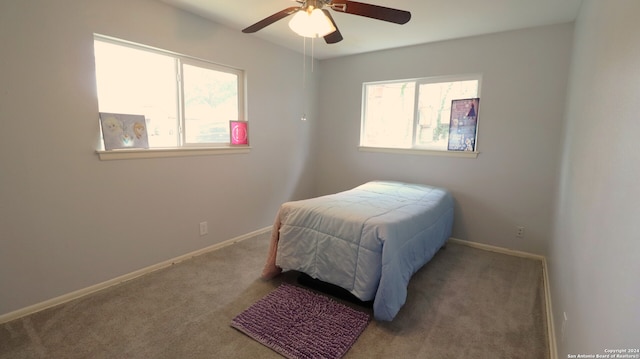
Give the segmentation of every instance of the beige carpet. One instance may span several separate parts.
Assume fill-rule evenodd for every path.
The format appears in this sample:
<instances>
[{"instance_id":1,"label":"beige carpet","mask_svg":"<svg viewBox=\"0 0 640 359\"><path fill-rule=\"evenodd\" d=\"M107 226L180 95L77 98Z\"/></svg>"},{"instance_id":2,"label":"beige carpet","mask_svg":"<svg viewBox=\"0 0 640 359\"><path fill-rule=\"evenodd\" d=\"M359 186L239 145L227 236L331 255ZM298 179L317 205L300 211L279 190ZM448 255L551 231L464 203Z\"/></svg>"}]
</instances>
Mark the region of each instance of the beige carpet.
<instances>
[{"instance_id":1,"label":"beige carpet","mask_svg":"<svg viewBox=\"0 0 640 359\"><path fill-rule=\"evenodd\" d=\"M265 258L270 236L262 235L192 259L86 297L7 323L0 325L0 358L281 358L277 354L229 326L233 317L274 289L283 281L295 283L296 273L286 273L271 281L258 280ZM542 270L541 262L481 250L451 243L413 277L410 283L407 303L393 322L371 322L344 358L504 358L537 359L548 358Z\"/></svg>"}]
</instances>

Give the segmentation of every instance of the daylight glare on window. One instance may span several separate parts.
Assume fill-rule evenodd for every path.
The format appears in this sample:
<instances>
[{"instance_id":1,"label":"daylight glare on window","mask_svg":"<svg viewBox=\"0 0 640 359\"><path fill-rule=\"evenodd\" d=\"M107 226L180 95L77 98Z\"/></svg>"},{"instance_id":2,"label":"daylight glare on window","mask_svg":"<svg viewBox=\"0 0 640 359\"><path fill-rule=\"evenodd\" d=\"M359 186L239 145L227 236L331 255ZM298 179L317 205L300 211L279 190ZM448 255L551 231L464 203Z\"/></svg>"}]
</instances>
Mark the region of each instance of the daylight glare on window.
<instances>
[{"instance_id":1,"label":"daylight glare on window","mask_svg":"<svg viewBox=\"0 0 640 359\"><path fill-rule=\"evenodd\" d=\"M146 119L148 138L150 147L174 147L178 145L178 111L176 98L177 90L177 85L175 77L175 60L171 57L95 40L96 77L99 106L99 112L105 112L144 115Z\"/></svg>"},{"instance_id":2,"label":"daylight glare on window","mask_svg":"<svg viewBox=\"0 0 640 359\"><path fill-rule=\"evenodd\" d=\"M243 71L162 50L150 48L96 35L94 43L98 105L99 112L116 114L144 116L149 148L206 147L224 147L230 144L230 121L244 120L243 80Z\"/></svg>"},{"instance_id":3,"label":"daylight glare on window","mask_svg":"<svg viewBox=\"0 0 640 359\"><path fill-rule=\"evenodd\" d=\"M415 100L415 83L411 82L406 82L402 83L395 83L373 84L366 87L366 105L365 112L367 115L366 120L363 124L364 126L362 143L368 146L395 148L410 148L412 141L412 135L414 104Z\"/></svg>"},{"instance_id":4,"label":"daylight glare on window","mask_svg":"<svg viewBox=\"0 0 640 359\"><path fill-rule=\"evenodd\" d=\"M365 147L448 151L449 127L451 115L451 105L453 100L479 98L479 76L471 76L467 79L429 78L410 80L367 83L363 84L363 106L360 145Z\"/></svg>"}]
</instances>

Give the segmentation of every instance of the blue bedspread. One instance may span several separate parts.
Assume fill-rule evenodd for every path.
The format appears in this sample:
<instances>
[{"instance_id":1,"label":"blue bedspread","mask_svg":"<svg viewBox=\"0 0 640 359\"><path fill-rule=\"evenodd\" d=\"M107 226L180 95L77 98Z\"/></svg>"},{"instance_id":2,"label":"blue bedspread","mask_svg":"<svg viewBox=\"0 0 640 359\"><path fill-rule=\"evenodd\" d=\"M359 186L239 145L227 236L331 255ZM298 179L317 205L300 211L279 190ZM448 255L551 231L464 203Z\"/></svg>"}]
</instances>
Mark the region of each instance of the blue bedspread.
<instances>
[{"instance_id":1,"label":"blue bedspread","mask_svg":"<svg viewBox=\"0 0 640 359\"><path fill-rule=\"evenodd\" d=\"M385 181L373 181L347 191L311 199L284 203L281 207L274 225L275 255L275 266L282 270L297 270L321 280L344 288L363 301L374 300L374 317L378 320L391 321L406 301L407 286L412 275L434 256L451 234L454 206L451 194L445 189L422 185Z\"/></svg>"}]
</instances>

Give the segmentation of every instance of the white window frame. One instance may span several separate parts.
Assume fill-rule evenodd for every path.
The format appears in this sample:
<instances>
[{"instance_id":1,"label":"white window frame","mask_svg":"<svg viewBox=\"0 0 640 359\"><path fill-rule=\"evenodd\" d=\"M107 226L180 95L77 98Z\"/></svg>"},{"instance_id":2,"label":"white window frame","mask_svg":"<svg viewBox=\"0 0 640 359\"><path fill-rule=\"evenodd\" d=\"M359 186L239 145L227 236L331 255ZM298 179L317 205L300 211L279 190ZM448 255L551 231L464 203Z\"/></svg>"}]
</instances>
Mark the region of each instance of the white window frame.
<instances>
[{"instance_id":1,"label":"white window frame","mask_svg":"<svg viewBox=\"0 0 640 359\"><path fill-rule=\"evenodd\" d=\"M426 149L416 144L416 130L418 118L417 111L419 93L418 89L421 84L438 83L474 80L478 81L477 97L481 98L482 78L482 74L474 73L475 74L452 75L407 79L396 80L367 82L363 83L362 92L362 103L359 147L359 151L403 154L441 156L469 158L477 158L479 153L477 149L477 141L479 126L476 130L476 148L474 152ZM365 120L366 94L367 85L402 83L405 82L415 82L416 88L415 95L414 112L412 128L412 148L395 148L370 146L362 145L362 139L364 135L365 127Z\"/></svg>"},{"instance_id":2,"label":"white window frame","mask_svg":"<svg viewBox=\"0 0 640 359\"><path fill-rule=\"evenodd\" d=\"M102 41L139 50L171 57L176 60L176 74L178 83L176 96L178 117L178 147L152 147L148 149L120 149L107 151L102 148L95 150L101 160L139 159L144 158L193 156L212 155L246 153L250 152L251 146L233 146L229 143L187 143L185 136L185 122L184 89L182 84L183 68L185 64L236 75L238 79L237 88L238 118L233 120L246 121L246 95L245 86L246 80L244 70L218 64L202 59L152 47L116 38L98 34L94 34L94 41ZM102 145L102 137L99 145Z\"/></svg>"}]
</instances>

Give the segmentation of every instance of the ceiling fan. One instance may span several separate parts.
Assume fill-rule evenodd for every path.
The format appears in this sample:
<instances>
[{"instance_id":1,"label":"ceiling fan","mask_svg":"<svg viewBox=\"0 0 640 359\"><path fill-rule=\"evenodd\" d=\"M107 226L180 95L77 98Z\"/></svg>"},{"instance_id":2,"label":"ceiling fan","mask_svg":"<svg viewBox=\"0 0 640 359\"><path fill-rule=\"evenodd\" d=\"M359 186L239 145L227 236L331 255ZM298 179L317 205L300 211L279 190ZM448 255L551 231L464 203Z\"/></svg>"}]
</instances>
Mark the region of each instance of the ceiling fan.
<instances>
[{"instance_id":1,"label":"ceiling fan","mask_svg":"<svg viewBox=\"0 0 640 359\"><path fill-rule=\"evenodd\" d=\"M323 13L328 21L330 29L326 29L325 34L319 33L314 34L318 36L322 36L327 44L332 44L344 40L330 13L327 9L331 9L335 11L350 14L357 15L398 24L406 24L411 18L411 12L400 10L376 5L346 0L294 0L302 5L287 8L276 13L242 30L243 33L253 33L292 14L297 13L296 16L307 13L311 18L315 9L317 14ZM297 32L303 36L310 37L316 36L304 35L294 29ZM290 24L293 30L294 25Z\"/></svg>"}]
</instances>

